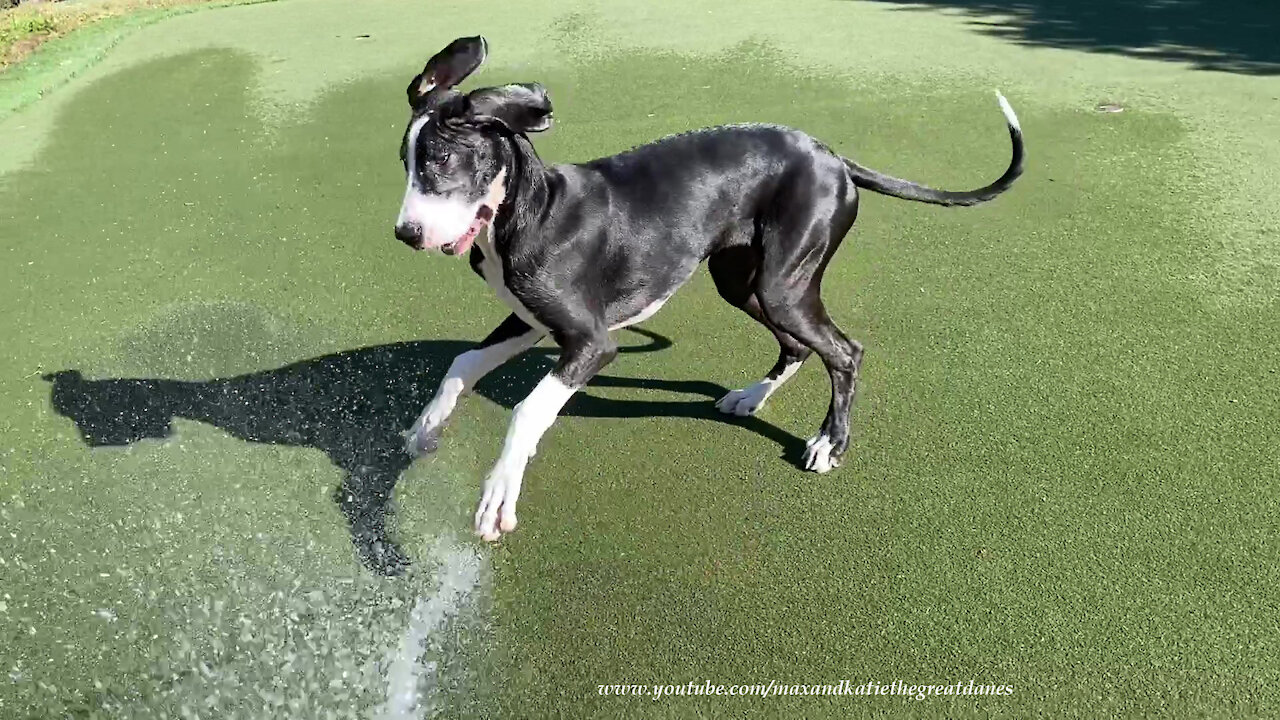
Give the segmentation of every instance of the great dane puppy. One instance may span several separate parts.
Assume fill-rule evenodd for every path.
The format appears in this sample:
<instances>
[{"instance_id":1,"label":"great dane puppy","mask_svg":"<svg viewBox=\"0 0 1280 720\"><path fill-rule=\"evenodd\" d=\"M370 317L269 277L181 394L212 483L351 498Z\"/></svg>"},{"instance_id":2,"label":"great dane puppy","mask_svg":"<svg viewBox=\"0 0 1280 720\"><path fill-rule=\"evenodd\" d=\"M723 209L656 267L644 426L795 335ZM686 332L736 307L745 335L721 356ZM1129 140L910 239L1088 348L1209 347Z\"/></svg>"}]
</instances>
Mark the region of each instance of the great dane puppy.
<instances>
[{"instance_id":1,"label":"great dane puppy","mask_svg":"<svg viewBox=\"0 0 1280 720\"><path fill-rule=\"evenodd\" d=\"M551 127L552 107L545 88L535 83L482 88L464 94L453 89L484 61L488 45L481 36L457 39L433 57L407 87L411 115L400 150L408 181L394 236L416 250L438 249L451 256L470 252L470 265L513 312L475 348L458 356L418 421L406 434L410 453L432 452L458 399L486 374L549 335L562 350L556 365L515 409L500 456L486 481L474 520L476 533L488 541L514 529L522 476L538 442L569 398L616 356L611 331L649 319L705 260L720 295L770 330L781 348L776 364L760 382L722 397L716 407L734 415L752 414L815 352L830 374L832 392L825 419L803 452L803 467L821 473L836 467L849 442L849 416L864 348L831 322L819 293L823 271L856 218L859 188L908 200L948 206L973 206L1005 192L1022 172L1023 142L1016 115L1004 97L997 94L1012 141L1012 158L1002 177L984 188L961 192L940 191L874 171L843 157L805 133L785 127L757 124L723 126L676 135L612 156L580 164L544 165L527 136Z\"/></svg>"}]
</instances>

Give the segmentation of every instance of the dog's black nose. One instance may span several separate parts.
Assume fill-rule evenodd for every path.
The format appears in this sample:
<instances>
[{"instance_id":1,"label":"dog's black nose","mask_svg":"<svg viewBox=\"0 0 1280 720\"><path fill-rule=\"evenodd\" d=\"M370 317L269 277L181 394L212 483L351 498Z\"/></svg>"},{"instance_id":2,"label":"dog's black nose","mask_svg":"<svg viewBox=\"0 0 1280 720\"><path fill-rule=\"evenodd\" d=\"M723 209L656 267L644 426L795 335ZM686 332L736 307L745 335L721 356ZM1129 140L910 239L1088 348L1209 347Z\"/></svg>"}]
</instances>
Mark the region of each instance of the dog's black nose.
<instances>
[{"instance_id":1,"label":"dog's black nose","mask_svg":"<svg viewBox=\"0 0 1280 720\"><path fill-rule=\"evenodd\" d=\"M415 223L396 224L394 233L396 238L409 245L415 247L420 243L421 235L421 228Z\"/></svg>"}]
</instances>

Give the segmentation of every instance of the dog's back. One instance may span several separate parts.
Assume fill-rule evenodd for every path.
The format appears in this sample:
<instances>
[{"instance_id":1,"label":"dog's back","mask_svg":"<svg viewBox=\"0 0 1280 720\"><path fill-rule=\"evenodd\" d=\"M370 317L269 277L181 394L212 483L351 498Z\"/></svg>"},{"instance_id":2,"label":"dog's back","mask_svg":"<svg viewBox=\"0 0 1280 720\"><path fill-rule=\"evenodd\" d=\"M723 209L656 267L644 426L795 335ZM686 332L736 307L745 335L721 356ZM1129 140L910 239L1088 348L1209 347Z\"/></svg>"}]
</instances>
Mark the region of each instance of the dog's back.
<instances>
[{"instance_id":1,"label":"dog's back","mask_svg":"<svg viewBox=\"0 0 1280 720\"><path fill-rule=\"evenodd\" d=\"M669 136L625 152L579 164L554 166L550 169L576 190L573 198L595 221L611 225L609 235L642 255L656 246L666 248L664 254L698 262L722 247L750 243L754 228L769 214L782 209L774 207L781 189L800 186L813 188L814 200L841 193L849 183L843 159L803 132L778 125L746 124L715 127Z\"/></svg>"}]
</instances>

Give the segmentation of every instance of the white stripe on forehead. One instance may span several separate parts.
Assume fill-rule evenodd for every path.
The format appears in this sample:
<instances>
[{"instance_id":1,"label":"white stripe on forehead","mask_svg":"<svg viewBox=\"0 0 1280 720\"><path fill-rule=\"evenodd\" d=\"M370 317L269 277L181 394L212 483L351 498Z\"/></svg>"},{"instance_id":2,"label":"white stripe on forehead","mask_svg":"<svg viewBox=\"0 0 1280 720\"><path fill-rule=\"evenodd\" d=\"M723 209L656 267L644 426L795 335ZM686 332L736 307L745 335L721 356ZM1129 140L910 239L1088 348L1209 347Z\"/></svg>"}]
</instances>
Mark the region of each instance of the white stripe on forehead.
<instances>
[{"instance_id":1,"label":"white stripe on forehead","mask_svg":"<svg viewBox=\"0 0 1280 720\"><path fill-rule=\"evenodd\" d=\"M417 143L418 137L422 128L430 119L429 111L413 121L410 125L406 149L407 170L409 187L412 189L417 172L416 162L417 154Z\"/></svg>"}]
</instances>

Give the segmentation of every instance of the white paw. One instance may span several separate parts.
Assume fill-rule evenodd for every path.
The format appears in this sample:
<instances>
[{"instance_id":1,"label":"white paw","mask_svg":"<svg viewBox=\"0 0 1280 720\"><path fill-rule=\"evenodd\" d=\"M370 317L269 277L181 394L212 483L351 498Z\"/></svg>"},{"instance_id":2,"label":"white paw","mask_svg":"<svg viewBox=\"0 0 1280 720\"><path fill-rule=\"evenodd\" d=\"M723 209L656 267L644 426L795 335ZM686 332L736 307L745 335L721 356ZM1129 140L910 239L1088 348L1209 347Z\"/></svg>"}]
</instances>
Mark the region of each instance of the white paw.
<instances>
[{"instance_id":1,"label":"white paw","mask_svg":"<svg viewBox=\"0 0 1280 720\"><path fill-rule=\"evenodd\" d=\"M802 466L807 470L811 470L820 473L825 473L838 466L839 460L830 456L833 446L829 437L822 432L808 440L802 458Z\"/></svg>"},{"instance_id":2,"label":"white paw","mask_svg":"<svg viewBox=\"0 0 1280 720\"><path fill-rule=\"evenodd\" d=\"M426 426L421 423L418 423L402 434L405 440L405 450L412 458L433 453L438 449L442 431L442 425Z\"/></svg>"},{"instance_id":3,"label":"white paw","mask_svg":"<svg viewBox=\"0 0 1280 720\"><path fill-rule=\"evenodd\" d=\"M733 390L716 402L716 408L724 413L739 416L749 416L757 412L763 405L770 393L771 385L765 381L761 381L743 389Z\"/></svg>"},{"instance_id":4,"label":"white paw","mask_svg":"<svg viewBox=\"0 0 1280 720\"><path fill-rule=\"evenodd\" d=\"M490 542L498 540L502 533L512 532L517 527L516 504L522 479L520 473L504 471L496 467L486 481L483 494L474 518L475 533L484 540Z\"/></svg>"}]
</instances>

